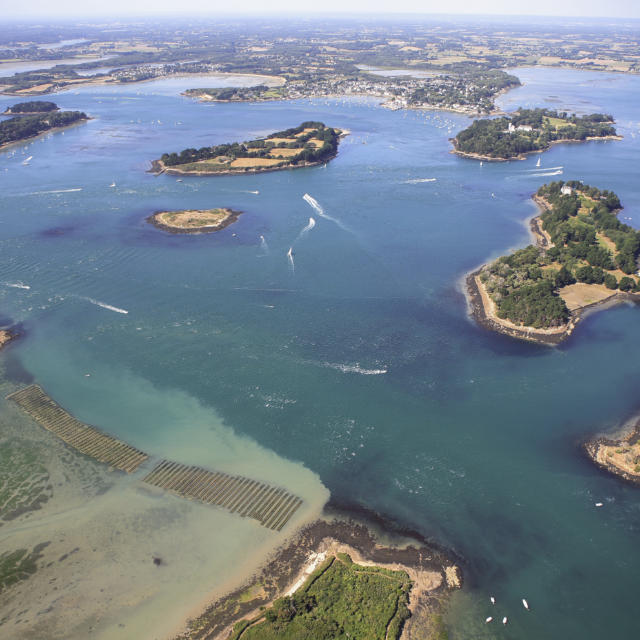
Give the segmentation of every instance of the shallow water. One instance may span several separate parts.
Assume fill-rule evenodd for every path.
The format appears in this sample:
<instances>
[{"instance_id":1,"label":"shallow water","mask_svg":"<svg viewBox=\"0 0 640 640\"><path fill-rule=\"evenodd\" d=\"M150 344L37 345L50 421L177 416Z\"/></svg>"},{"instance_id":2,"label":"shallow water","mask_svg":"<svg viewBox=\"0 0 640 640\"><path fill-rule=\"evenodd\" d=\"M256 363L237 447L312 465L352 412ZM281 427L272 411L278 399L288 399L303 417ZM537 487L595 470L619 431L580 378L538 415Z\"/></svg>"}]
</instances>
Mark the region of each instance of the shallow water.
<instances>
[{"instance_id":1,"label":"shallow water","mask_svg":"<svg viewBox=\"0 0 640 640\"><path fill-rule=\"evenodd\" d=\"M526 344L484 331L469 320L459 281L469 269L529 240L525 221L536 212L529 195L546 180L544 167L562 167L563 179L578 179L620 194L625 221L640 227L638 77L538 69L515 70L526 84L500 98L505 109L544 103L567 109L608 111L617 118L624 141L557 146L542 155L541 170L534 169L537 156L521 162L480 164L451 155L448 138L470 121L457 113L385 111L373 100L322 100L253 104L200 104L177 94L200 83L185 78L121 87L93 87L56 95L60 107L87 111L94 121L0 153L0 175L4 175L0 229L0 305L3 315L23 324L26 336L7 352L61 404L78 416L156 455L287 483L315 508L327 497L323 485L339 500L360 502L453 547L466 558L466 586L447 617L454 637L599 638L605 633L631 638L635 632L634 600L640 557L635 540L640 522L639 491L599 472L581 455L578 444L589 433L619 424L637 409L637 308L623 306L588 317L566 344L554 350ZM150 160L165 152L258 136L314 119L352 131L328 166L260 175L178 179L145 173ZM216 235L168 236L144 222L157 209L218 207L244 210L238 222ZM510 616L507 628L484 627L485 616ZM527 597L533 611L523 610L520 598ZM312 215L316 225L301 234ZM211 589L224 578L212 576Z\"/></svg>"}]
</instances>

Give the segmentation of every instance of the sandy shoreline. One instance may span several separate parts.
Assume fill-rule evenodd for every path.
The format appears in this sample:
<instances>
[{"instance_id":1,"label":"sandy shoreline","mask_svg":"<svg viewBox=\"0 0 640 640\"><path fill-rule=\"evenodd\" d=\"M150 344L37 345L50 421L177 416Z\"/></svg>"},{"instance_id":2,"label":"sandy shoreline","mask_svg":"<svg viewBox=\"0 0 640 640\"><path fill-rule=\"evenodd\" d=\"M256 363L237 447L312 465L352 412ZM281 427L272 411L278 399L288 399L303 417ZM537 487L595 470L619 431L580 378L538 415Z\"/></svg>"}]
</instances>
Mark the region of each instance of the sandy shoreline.
<instances>
[{"instance_id":1,"label":"sandy shoreline","mask_svg":"<svg viewBox=\"0 0 640 640\"><path fill-rule=\"evenodd\" d=\"M312 570L333 553L347 552L357 564L374 565L407 572L413 583L409 605L412 615L406 626L428 624L428 618L438 611L440 602L445 599L449 590L462 587L462 574L454 554L426 541L418 534L404 531L398 545L385 546L378 541L372 532L380 524L374 519L364 522L353 519L355 514L329 507L321 519L303 527L287 540L271 558L267 559L263 567L239 588L213 603L178 635L175 640L226 639L235 623L242 619L252 619L277 598L292 593L303 584ZM398 532L392 530L385 533L397 536Z\"/></svg>"}]
</instances>

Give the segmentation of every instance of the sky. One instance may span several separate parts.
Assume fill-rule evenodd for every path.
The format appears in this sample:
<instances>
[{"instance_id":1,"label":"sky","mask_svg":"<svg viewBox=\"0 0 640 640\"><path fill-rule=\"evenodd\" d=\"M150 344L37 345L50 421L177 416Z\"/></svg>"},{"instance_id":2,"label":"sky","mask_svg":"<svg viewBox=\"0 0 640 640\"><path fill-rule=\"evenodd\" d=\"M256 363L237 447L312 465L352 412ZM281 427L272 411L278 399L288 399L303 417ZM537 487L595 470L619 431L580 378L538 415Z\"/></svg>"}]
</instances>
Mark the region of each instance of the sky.
<instances>
[{"instance_id":1,"label":"sky","mask_svg":"<svg viewBox=\"0 0 640 640\"><path fill-rule=\"evenodd\" d=\"M306 12L379 14L384 13L525 15L574 17L640 18L640 0L521 0L439 0L323 0L317 3L302 3L298 0L243 0L237 3L218 0L181 0L177 3L173 0L110 0L104 3L92 0L22 0L0 0L0 17L35 19L54 15L64 17L102 16L117 17L162 14L208 14L225 13L262 15L273 13L299 14Z\"/></svg>"}]
</instances>

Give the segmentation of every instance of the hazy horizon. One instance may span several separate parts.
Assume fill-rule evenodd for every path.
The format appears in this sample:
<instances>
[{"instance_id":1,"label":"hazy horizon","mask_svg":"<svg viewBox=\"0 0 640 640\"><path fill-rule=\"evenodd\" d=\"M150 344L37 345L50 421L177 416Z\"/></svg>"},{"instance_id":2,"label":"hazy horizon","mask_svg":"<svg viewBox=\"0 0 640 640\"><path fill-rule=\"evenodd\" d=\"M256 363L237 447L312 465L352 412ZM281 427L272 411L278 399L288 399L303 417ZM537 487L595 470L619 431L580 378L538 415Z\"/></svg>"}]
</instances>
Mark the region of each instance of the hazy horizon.
<instances>
[{"instance_id":1,"label":"hazy horizon","mask_svg":"<svg viewBox=\"0 0 640 640\"><path fill-rule=\"evenodd\" d=\"M605 5L599 0L568 0L562 4L549 0L541 0L535 4L502 0L487 0L482 5L482 12L478 12L479 4L468 0L450 0L444 10L441 4L432 0L425 3L417 0L399 0L393 3L393 12L389 11L390 4L382 0L324 0L322 11L301 9L299 4L293 0L273 0L267 7L259 0L246 0L241 7L228 10L223 7L212 6L204 0L184 0L179 11L174 3L167 0L138 0L134 2L123 0L112 0L107 11L103 5L93 8L78 0L62 0L52 7L51 3L43 0L26 0L18 5L11 4L3 7L3 19L34 21L54 17L68 19L117 19L173 16L222 17L272 16L309 17L316 15L343 17L350 15L376 17L393 16L476 17L500 17L511 18L535 16L542 18L581 19L585 18L618 19L640 19L640 5L628 0L613 0Z\"/></svg>"}]
</instances>

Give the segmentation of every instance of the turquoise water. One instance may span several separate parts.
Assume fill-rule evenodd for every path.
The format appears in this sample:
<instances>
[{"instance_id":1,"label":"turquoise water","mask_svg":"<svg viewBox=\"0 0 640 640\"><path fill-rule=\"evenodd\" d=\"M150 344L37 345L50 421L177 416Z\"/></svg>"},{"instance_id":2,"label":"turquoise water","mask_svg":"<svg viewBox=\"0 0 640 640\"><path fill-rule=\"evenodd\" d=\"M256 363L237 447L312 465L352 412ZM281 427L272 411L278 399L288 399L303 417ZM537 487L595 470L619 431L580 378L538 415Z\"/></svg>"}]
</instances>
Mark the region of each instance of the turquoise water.
<instances>
[{"instance_id":1,"label":"turquoise water","mask_svg":"<svg viewBox=\"0 0 640 640\"><path fill-rule=\"evenodd\" d=\"M465 559L466 586L448 618L453 637L581 638L634 637L638 625L634 611L640 556L635 539L640 525L640 493L595 469L582 455L578 445L589 434L621 423L638 408L638 309L626 306L590 316L561 348L551 349L525 344L483 330L469 320L460 281L466 272L489 258L530 242L525 221L535 212L529 196L540 184L558 177L544 167L564 167L562 177L616 190L626 208L621 215L640 227L640 150L639 77L519 68L524 86L500 98L504 108L544 104L571 110L612 112L624 141L558 146L542 155L542 170L535 171L535 160L480 165L451 155L448 139L468 123L467 117L437 112L390 112L365 99L231 105L197 103L177 95L195 82L181 79L124 87L100 87L58 94L55 99L62 108L85 110L94 121L0 154L2 181L0 231L0 305L3 315L23 324L25 337L4 355L23 368L71 412L153 453L216 467L243 464L248 475L255 458L243 459L242 437L275 453L259 472L276 476L284 458L315 471L336 500L361 503L456 549ZM337 158L325 167L252 176L184 179L146 174L149 161L166 151L254 137L311 119L350 130ZM168 236L147 224L144 219L158 209L226 206L246 212L236 224L213 236ZM204 405L226 423L224 434L200 416ZM487 615L510 617L507 627L484 626ZM317 201L325 217L302 198L307 193ZM180 412L170 410L171 398L180 398ZM317 225L300 236L312 215ZM527 597L533 611L523 610L520 598ZM0 109L16 100L2 97Z\"/></svg>"}]
</instances>

